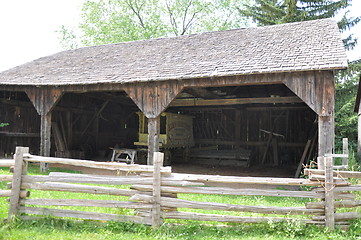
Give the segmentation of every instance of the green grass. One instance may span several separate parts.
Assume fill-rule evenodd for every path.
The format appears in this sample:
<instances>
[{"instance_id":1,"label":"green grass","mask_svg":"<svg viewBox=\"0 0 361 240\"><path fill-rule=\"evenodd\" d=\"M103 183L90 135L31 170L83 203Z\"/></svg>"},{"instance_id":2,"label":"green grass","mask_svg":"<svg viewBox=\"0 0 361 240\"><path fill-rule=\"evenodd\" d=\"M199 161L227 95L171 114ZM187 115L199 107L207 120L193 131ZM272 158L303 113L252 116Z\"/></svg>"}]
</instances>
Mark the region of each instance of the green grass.
<instances>
[{"instance_id":1,"label":"green grass","mask_svg":"<svg viewBox=\"0 0 361 240\"><path fill-rule=\"evenodd\" d=\"M0 223L0 239L103 239L217 239L329 239L361 239L361 220L355 221L347 232L338 229L334 232L330 232L323 228L318 228L314 226L307 226L296 221L277 223L270 222L261 224L226 224L221 227L212 222L204 222L177 220L166 220L166 223L160 228L155 230L148 226L130 223L90 221L76 221L68 219L55 218L51 217L46 217L36 220L4 222ZM211 195L179 194L178 197L183 199L206 202L220 202L234 204L266 206L278 206L283 207L294 206L303 206L312 199L287 198L256 196L233 196ZM127 197L123 197L104 195L96 195L86 194L43 191L31 190L31 198L49 198L80 199L127 200ZM133 215L133 210L126 210L110 208L80 207L68 207L67 209L86 211L92 211ZM183 209L179 210L204 213L229 214L243 216L254 216L257 214L247 213L214 211ZM4 198L0 198L0 218L7 218L8 204ZM43 174L38 171L39 166L31 166L29 169L29 174L33 175ZM0 174L9 174L7 168L0 168ZM0 182L0 189L6 189L6 184ZM62 169L50 169L50 171L66 171ZM113 186L116 187L128 188L130 186ZM360 199L359 193L356 198ZM263 216L258 213L257 216Z\"/></svg>"}]
</instances>

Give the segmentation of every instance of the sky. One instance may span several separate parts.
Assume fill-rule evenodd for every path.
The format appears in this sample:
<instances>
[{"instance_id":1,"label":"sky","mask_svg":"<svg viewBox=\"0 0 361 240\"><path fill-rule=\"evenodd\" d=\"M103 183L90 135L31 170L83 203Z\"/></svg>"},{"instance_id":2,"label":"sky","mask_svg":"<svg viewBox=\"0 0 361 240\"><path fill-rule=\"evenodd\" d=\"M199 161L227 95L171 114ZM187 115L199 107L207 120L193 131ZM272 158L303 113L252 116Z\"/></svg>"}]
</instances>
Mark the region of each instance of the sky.
<instances>
[{"instance_id":1,"label":"sky","mask_svg":"<svg viewBox=\"0 0 361 240\"><path fill-rule=\"evenodd\" d=\"M79 16L81 12L81 6L84 0L0 0L0 72L5 70L41 57L53 54L62 51L58 33L56 31L60 29L61 25L70 26L76 26L79 21ZM347 53L349 60L361 59L361 23L353 28L353 32L359 39L360 45L352 51ZM353 5L350 10L350 15L355 16L360 13L361 5L361 0L353 0Z\"/></svg>"}]
</instances>

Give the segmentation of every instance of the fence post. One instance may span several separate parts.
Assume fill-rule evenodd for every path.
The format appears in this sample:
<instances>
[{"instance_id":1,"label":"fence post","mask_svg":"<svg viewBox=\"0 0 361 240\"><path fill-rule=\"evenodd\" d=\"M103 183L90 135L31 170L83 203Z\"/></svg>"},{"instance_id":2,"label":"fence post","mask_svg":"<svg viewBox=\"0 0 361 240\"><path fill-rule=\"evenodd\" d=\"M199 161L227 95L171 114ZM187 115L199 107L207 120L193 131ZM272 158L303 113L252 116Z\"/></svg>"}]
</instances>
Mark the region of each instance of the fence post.
<instances>
[{"instance_id":1,"label":"fence post","mask_svg":"<svg viewBox=\"0 0 361 240\"><path fill-rule=\"evenodd\" d=\"M317 168L320 170L325 170L325 158L322 156L318 157L317 158Z\"/></svg>"},{"instance_id":2,"label":"fence post","mask_svg":"<svg viewBox=\"0 0 361 240\"><path fill-rule=\"evenodd\" d=\"M10 220L13 216L17 214L19 206L19 205L21 186L22 177L23 173L25 175L27 171L27 165L23 159L23 155L30 152L28 147L16 147L16 149L14 157L15 162L14 165L14 170L12 184L12 188L10 198L10 202L8 214L8 219Z\"/></svg>"},{"instance_id":3,"label":"fence post","mask_svg":"<svg viewBox=\"0 0 361 240\"><path fill-rule=\"evenodd\" d=\"M333 172L333 158L331 157L325 157L325 209L325 225L329 230L333 231L335 226L335 217L334 198L334 193Z\"/></svg>"},{"instance_id":4,"label":"fence post","mask_svg":"<svg viewBox=\"0 0 361 240\"><path fill-rule=\"evenodd\" d=\"M343 138L343 154L347 155L347 157L342 158L342 163L344 170L348 170L348 157L349 153L348 146L348 138Z\"/></svg>"},{"instance_id":5,"label":"fence post","mask_svg":"<svg viewBox=\"0 0 361 240\"><path fill-rule=\"evenodd\" d=\"M161 193L161 174L160 169L163 164L164 154L165 153L158 152L154 152L153 164L154 168L153 175L153 205L151 219L152 217L152 226L153 228L157 228L162 224L161 211L160 205Z\"/></svg>"}]
</instances>

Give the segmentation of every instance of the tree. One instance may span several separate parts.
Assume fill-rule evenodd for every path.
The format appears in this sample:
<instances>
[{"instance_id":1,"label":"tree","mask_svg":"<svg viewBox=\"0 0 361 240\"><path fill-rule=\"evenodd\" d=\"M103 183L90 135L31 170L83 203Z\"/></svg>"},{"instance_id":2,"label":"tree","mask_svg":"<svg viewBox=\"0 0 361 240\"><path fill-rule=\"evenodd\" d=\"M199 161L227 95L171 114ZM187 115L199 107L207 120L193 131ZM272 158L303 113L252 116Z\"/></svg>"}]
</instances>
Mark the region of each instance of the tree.
<instances>
[{"instance_id":1,"label":"tree","mask_svg":"<svg viewBox=\"0 0 361 240\"><path fill-rule=\"evenodd\" d=\"M357 90L357 86L359 82L361 69L361 60L357 60L349 64L348 70L344 71L338 71L336 79L336 91L335 114L335 132L337 139L338 147L342 146L341 141L342 137L348 137L351 144L357 142L357 127L358 118L357 114L353 111L356 99Z\"/></svg>"},{"instance_id":2,"label":"tree","mask_svg":"<svg viewBox=\"0 0 361 240\"><path fill-rule=\"evenodd\" d=\"M255 0L255 4L245 4L243 9L238 9L241 15L251 18L256 23L261 26L303 21L334 17L343 11L345 11L342 18L337 24L342 32L356 25L361 20L360 17L353 18L348 16L349 12L345 10L351 6L352 0L277 0ZM346 49L352 49L357 43L357 39L354 38L353 35L349 35L347 38L343 39Z\"/></svg>"},{"instance_id":3,"label":"tree","mask_svg":"<svg viewBox=\"0 0 361 240\"><path fill-rule=\"evenodd\" d=\"M74 48L83 45L87 46L154 38L174 36L200 32L238 28L245 25L245 18L239 15L237 10L240 6L240 1L234 0L210 0L206 1L202 0L98 0L100 1L87 0L83 5L81 19L78 29L71 29L64 26L58 31L60 34L60 39L64 48ZM75 36L75 32L78 32L78 36Z\"/></svg>"}]
</instances>

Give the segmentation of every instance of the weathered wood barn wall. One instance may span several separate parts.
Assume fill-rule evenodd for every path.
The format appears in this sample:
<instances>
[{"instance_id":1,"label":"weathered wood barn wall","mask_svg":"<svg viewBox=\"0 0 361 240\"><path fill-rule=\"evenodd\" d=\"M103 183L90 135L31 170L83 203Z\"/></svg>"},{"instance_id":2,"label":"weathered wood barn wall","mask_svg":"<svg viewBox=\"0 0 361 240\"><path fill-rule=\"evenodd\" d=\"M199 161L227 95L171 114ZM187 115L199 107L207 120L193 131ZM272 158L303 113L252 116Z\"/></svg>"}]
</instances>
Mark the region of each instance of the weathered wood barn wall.
<instances>
[{"instance_id":1,"label":"weathered wood barn wall","mask_svg":"<svg viewBox=\"0 0 361 240\"><path fill-rule=\"evenodd\" d=\"M312 130L316 119L318 155L333 152L334 124L334 70L347 68L347 60L336 22L330 19L319 20L257 28L249 28L176 37L81 48L62 52L28 63L0 73L1 105L1 121L11 123L1 130L2 152L8 152L14 144L11 138L31 144L31 151L37 151L37 144L41 155L51 155L51 143L58 149L66 148L70 150L91 147L97 151L119 144L129 147L136 137L137 123L135 112L141 110L148 119L148 164L152 164L152 153L159 150L159 115L165 110L194 115L195 137L199 144L220 144L224 149L242 146L252 150L254 158L261 162L269 161L267 150L270 146L271 140L299 157L308 138L313 137ZM25 115L21 120L17 119L17 108ZM29 134L28 139L16 134ZM35 107L36 111L30 108L30 103ZM54 138L51 142L51 128ZM64 141L57 141L61 135Z\"/></svg>"}]
</instances>

